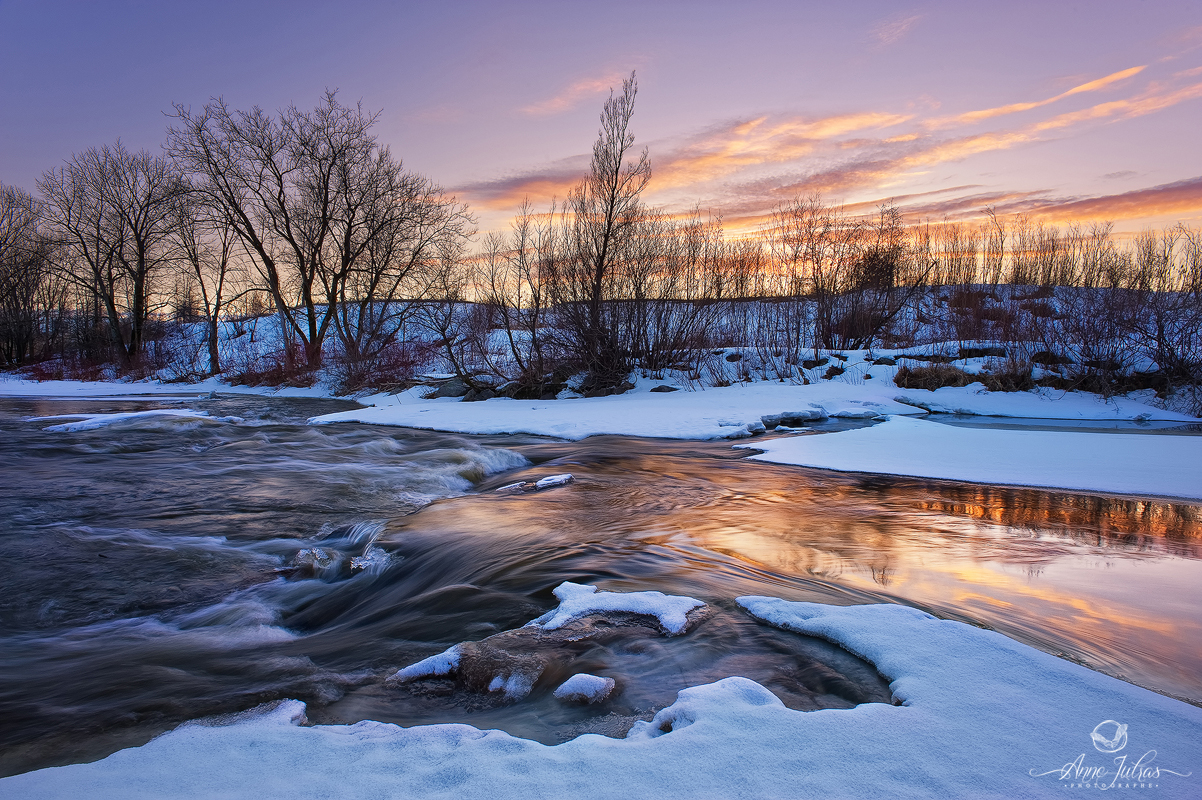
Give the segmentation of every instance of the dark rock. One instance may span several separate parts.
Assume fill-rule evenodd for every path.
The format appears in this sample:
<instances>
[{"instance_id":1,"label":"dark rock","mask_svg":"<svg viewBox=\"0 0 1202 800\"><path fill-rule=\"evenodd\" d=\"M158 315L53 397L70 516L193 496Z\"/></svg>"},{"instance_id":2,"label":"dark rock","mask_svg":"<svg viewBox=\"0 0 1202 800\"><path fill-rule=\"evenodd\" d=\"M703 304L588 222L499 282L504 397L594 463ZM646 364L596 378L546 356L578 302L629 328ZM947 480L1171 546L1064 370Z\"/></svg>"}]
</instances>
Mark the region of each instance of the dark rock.
<instances>
[{"instance_id":1,"label":"dark rock","mask_svg":"<svg viewBox=\"0 0 1202 800\"><path fill-rule=\"evenodd\" d=\"M1110 372L1115 372L1121 370L1122 366L1119 362L1111 360L1087 360L1083 362L1085 366L1090 368Z\"/></svg>"},{"instance_id":2,"label":"dark rock","mask_svg":"<svg viewBox=\"0 0 1202 800\"><path fill-rule=\"evenodd\" d=\"M829 362L829 358L824 358L814 360L803 360L802 365L804 369L814 369L819 367L826 366Z\"/></svg>"},{"instance_id":3,"label":"dark rock","mask_svg":"<svg viewBox=\"0 0 1202 800\"><path fill-rule=\"evenodd\" d=\"M433 397L440 398L448 397L453 398L461 398L468 394L470 388L464 380L459 377L455 377L443 382L433 394Z\"/></svg>"},{"instance_id":4,"label":"dark rock","mask_svg":"<svg viewBox=\"0 0 1202 800\"><path fill-rule=\"evenodd\" d=\"M1053 353L1049 351L1040 351L1033 354L1031 358L1031 362L1042 366L1056 366L1073 363L1072 359L1065 356Z\"/></svg>"},{"instance_id":5,"label":"dark rock","mask_svg":"<svg viewBox=\"0 0 1202 800\"><path fill-rule=\"evenodd\" d=\"M742 360L743 356L739 353L733 353L726 355L725 360L732 363Z\"/></svg>"},{"instance_id":6,"label":"dark rock","mask_svg":"<svg viewBox=\"0 0 1202 800\"><path fill-rule=\"evenodd\" d=\"M485 386L484 388L472 389L463 397L463 402L471 402L487 400L497 396L495 391Z\"/></svg>"},{"instance_id":7,"label":"dark rock","mask_svg":"<svg viewBox=\"0 0 1202 800\"><path fill-rule=\"evenodd\" d=\"M839 366L830 366L825 372L822 377L825 379L829 380L844 373L845 369Z\"/></svg>"},{"instance_id":8,"label":"dark rock","mask_svg":"<svg viewBox=\"0 0 1202 800\"><path fill-rule=\"evenodd\" d=\"M875 365L879 365L892 366L896 365L896 360L892 358L888 357L880 357L871 362Z\"/></svg>"},{"instance_id":9,"label":"dark rock","mask_svg":"<svg viewBox=\"0 0 1202 800\"><path fill-rule=\"evenodd\" d=\"M901 354L896 357L901 360L902 358L928 362L936 364L946 364L956 360L954 357L945 355L909 354Z\"/></svg>"},{"instance_id":10,"label":"dark rock","mask_svg":"<svg viewBox=\"0 0 1202 800\"><path fill-rule=\"evenodd\" d=\"M1007 350L1003 347L982 347L978 348L959 348L959 358L966 359L988 357L1007 357Z\"/></svg>"},{"instance_id":11,"label":"dark rock","mask_svg":"<svg viewBox=\"0 0 1202 800\"><path fill-rule=\"evenodd\" d=\"M666 393L678 391L678 387L676 387L665 385L660 385L653 387L650 391L654 393Z\"/></svg>"}]
</instances>

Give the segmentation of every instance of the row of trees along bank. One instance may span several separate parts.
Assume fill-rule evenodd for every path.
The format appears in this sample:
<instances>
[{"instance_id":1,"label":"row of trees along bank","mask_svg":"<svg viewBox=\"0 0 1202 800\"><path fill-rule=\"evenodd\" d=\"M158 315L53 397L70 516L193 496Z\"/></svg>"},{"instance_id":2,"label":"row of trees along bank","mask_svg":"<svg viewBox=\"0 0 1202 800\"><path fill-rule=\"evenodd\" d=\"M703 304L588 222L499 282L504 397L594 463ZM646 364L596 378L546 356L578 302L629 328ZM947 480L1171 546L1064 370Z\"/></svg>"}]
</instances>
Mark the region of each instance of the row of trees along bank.
<instances>
[{"instance_id":1,"label":"row of trees along bank","mask_svg":"<svg viewBox=\"0 0 1202 800\"><path fill-rule=\"evenodd\" d=\"M995 342L1018 373L1046 352L1078 366L1076 378L1095 388L1119 388L1135 370L1154 371L1165 388L1202 382L1202 234L1183 225L1121 241L1108 224L1057 226L989 213L982 222L907 223L891 204L863 217L814 196L787 201L751 236L730 237L714 216L668 214L641 201L652 172L647 150L638 150L630 127L637 90L633 74L605 104L589 172L561 202L541 211L524 206L509 230L474 239L475 222L467 207L427 178L407 170L371 132L377 116L327 93L313 110L238 111L215 99L196 112L177 105L162 153L130 152L119 142L78 153L39 180L37 197L7 185L0 194L0 359L41 376L95 377L102 371L190 378L219 373L242 380L305 381L325 370L346 389L396 383L433 366L512 382L534 396L576 374L583 392L609 392L637 369L716 383L755 377L806 381L802 363L824 350L894 348L929 342ZM229 343L265 319L274 333L249 350ZM754 354L733 374L711 357L724 346Z\"/></svg>"}]
</instances>

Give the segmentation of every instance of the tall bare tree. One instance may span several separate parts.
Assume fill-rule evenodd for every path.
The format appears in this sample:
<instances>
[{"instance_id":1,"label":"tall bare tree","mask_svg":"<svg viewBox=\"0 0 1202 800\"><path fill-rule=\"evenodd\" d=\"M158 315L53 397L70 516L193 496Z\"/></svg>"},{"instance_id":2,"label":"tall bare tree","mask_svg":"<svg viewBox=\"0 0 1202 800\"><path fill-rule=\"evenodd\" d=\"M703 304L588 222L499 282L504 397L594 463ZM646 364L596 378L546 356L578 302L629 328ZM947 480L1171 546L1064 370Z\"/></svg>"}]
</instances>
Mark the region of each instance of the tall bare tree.
<instances>
[{"instance_id":1,"label":"tall bare tree","mask_svg":"<svg viewBox=\"0 0 1202 800\"><path fill-rule=\"evenodd\" d=\"M37 184L46 202L46 224L61 245L61 266L67 278L94 297L107 319L111 342L125 364L131 365L142 351L146 324L155 305L155 279L171 265L174 256L176 208L184 189L181 179L167 159L142 151L130 153L119 140L115 145L89 149L72 157L63 167L46 172Z\"/></svg>"},{"instance_id":2,"label":"tall bare tree","mask_svg":"<svg viewBox=\"0 0 1202 800\"><path fill-rule=\"evenodd\" d=\"M594 146L590 172L569 194L564 211L567 234L568 258L556 262L552 282L563 328L571 338L570 346L578 355L588 373L586 388L604 388L622 381L631 366L620 339L615 318L606 319L607 299L615 295L622 265L634 243L642 216L640 197L651 176L651 162L645 149L634 158L634 137L629 128L637 92L636 75L632 72L617 96L611 93L600 116L601 127Z\"/></svg>"}]
</instances>

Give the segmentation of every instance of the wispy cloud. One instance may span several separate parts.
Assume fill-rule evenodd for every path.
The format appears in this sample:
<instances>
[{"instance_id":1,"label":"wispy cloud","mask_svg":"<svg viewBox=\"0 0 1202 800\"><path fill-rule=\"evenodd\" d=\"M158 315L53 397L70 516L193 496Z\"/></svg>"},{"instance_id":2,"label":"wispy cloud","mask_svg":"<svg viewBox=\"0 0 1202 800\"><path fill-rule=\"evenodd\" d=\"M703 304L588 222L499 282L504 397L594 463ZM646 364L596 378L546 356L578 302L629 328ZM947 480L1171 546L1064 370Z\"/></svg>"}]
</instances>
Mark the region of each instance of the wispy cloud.
<instances>
[{"instance_id":1,"label":"wispy cloud","mask_svg":"<svg viewBox=\"0 0 1202 800\"><path fill-rule=\"evenodd\" d=\"M871 31L871 36L878 46L888 46L900 40L923 18L924 14L919 13L906 16L897 16L881 22L874 26Z\"/></svg>"},{"instance_id":2,"label":"wispy cloud","mask_svg":"<svg viewBox=\"0 0 1202 800\"><path fill-rule=\"evenodd\" d=\"M939 129L974 123L1001 116L1034 109L1048 105L1078 94L1100 90L1127 79L1146 69L1146 64L1119 71L1098 79L1081 84L1052 97L1037 101L1017 103L928 120L924 125L929 129Z\"/></svg>"},{"instance_id":3,"label":"wispy cloud","mask_svg":"<svg viewBox=\"0 0 1202 800\"><path fill-rule=\"evenodd\" d=\"M1188 215L1202 213L1202 176L1121 193L1087 198L1045 203L1033 210L1039 215L1060 220L1119 220Z\"/></svg>"},{"instance_id":4,"label":"wispy cloud","mask_svg":"<svg viewBox=\"0 0 1202 800\"><path fill-rule=\"evenodd\" d=\"M1009 210L1050 215L1105 216L1123 220L1168 209L1197 213L1202 179L1098 198L1052 197L1048 190L1002 191L965 187L935 191L939 196L924 198L912 194L915 183L940 182L940 166L1035 143L1072 136L1078 129L1151 114L1202 97L1202 83L1191 69L1148 82L1136 91L1126 85L1148 67L1140 65L1084 82L1051 97L937 118L932 107L908 104L905 113L871 109L821 117L767 115L723 122L678 140L652 143L653 177L646 200L684 209L699 200L731 221L760 219L776 204L798 194L819 192L831 198L875 203L864 198L906 197L905 207L920 215L959 217L976 215L986 203ZM515 208L527 198L538 207L554 197L563 198L588 170L588 156L583 154L545 166L454 189L481 207L499 212ZM1125 96L1052 114L1044 112L1020 125L997 124L983 131L980 123L998 121L1019 111L1039 109L1074 98L1084 99L1103 90L1119 90ZM1119 172L1109 178L1134 177L1133 173Z\"/></svg>"},{"instance_id":5,"label":"wispy cloud","mask_svg":"<svg viewBox=\"0 0 1202 800\"><path fill-rule=\"evenodd\" d=\"M587 98L610 91L614 87L620 87L623 79L622 74L612 73L599 78L581 79L567 86L554 96L545 100L521 108L523 113L534 116L545 116L557 114L571 109Z\"/></svg>"}]
</instances>

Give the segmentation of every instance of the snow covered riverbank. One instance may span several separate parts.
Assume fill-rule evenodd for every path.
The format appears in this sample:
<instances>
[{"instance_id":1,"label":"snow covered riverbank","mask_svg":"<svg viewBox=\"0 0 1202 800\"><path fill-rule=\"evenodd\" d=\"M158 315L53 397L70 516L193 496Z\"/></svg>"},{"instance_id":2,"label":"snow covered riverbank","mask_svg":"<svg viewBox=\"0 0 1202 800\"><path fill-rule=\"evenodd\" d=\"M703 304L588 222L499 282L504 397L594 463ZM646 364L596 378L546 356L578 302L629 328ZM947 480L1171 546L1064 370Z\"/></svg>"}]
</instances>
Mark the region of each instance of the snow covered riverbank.
<instances>
[{"instance_id":1,"label":"snow covered riverbank","mask_svg":"<svg viewBox=\"0 0 1202 800\"><path fill-rule=\"evenodd\" d=\"M737 446L765 450L750 458L763 461L839 470L1121 494L1202 499L1202 436L1165 436L1161 435L1003 430L955 427L924 419L891 417L887 422L862 429L817 436L790 437Z\"/></svg>"},{"instance_id":2,"label":"snow covered riverbank","mask_svg":"<svg viewBox=\"0 0 1202 800\"><path fill-rule=\"evenodd\" d=\"M630 392L609 397L540 401L525 401L500 398L469 404L450 399L424 400L419 387L396 395L378 395L360 399L372 407L321 416L311 420L316 424L352 421L480 434L525 433L577 440L591 435L610 434L690 439L742 438L753 434L766 415L794 414L802 418L872 418L884 415L924 415L930 410L1021 418L1077 420L1163 420L1194 421L1192 417L1124 397L1105 399L1093 394L1045 390L1009 393L986 392L978 385L942 388L936 391L904 390L885 382L850 383L831 381L808 385L760 382L694 391L652 392L658 382L643 380Z\"/></svg>"},{"instance_id":3,"label":"snow covered riverbank","mask_svg":"<svg viewBox=\"0 0 1202 800\"><path fill-rule=\"evenodd\" d=\"M832 606L744 596L739 605L765 623L830 640L874 663L888 679L898 705L871 703L844 710L793 711L758 683L736 676L681 691L675 702L619 740L588 734L555 747L465 725L443 724L408 728L368 721L346 726L304 726L304 704L288 700L263 713L242 715L221 725L188 724L142 747L127 749L95 763L41 770L0 780L0 794L30 798L122 798L195 797L324 798L377 796L427 798L697 797L883 797L1062 797L1067 788L1140 789L1140 797L1196 798L1202 777L1202 710L1055 658L991 632L896 605Z\"/></svg>"},{"instance_id":4,"label":"snow covered riverbank","mask_svg":"<svg viewBox=\"0 0 1202 800\"><path fill-rule=\"evenodd\" d=\"M1197 421L1187 415L1154 407L1136 399L1042 389L1030 392L987 392L978 384L927 391L900 389L887 381L824 381L804 386L764 381L703 390L652 391L660 382L641 379L631 392L607 397L530 401L496 398L476 403L451 398L425 399L429 387L359 398L367 407L314 417L311 424L354 422L474 434L526 433L575 440L602 434L689 439L748 439L780 419L891 419L866 430L764 441L746 445L767 451L758 460L831 469L1122 494L1202 499L1202 437L1147 436L1036 431L967 430L904 417L949 413L1006 418L1075 421ZM293 397L330 396L320 388L276 390L226 386L215 381L192 385L164 384L0 381L0 396L150 399L199 391Z\"/></svg>"}]
</instances>

